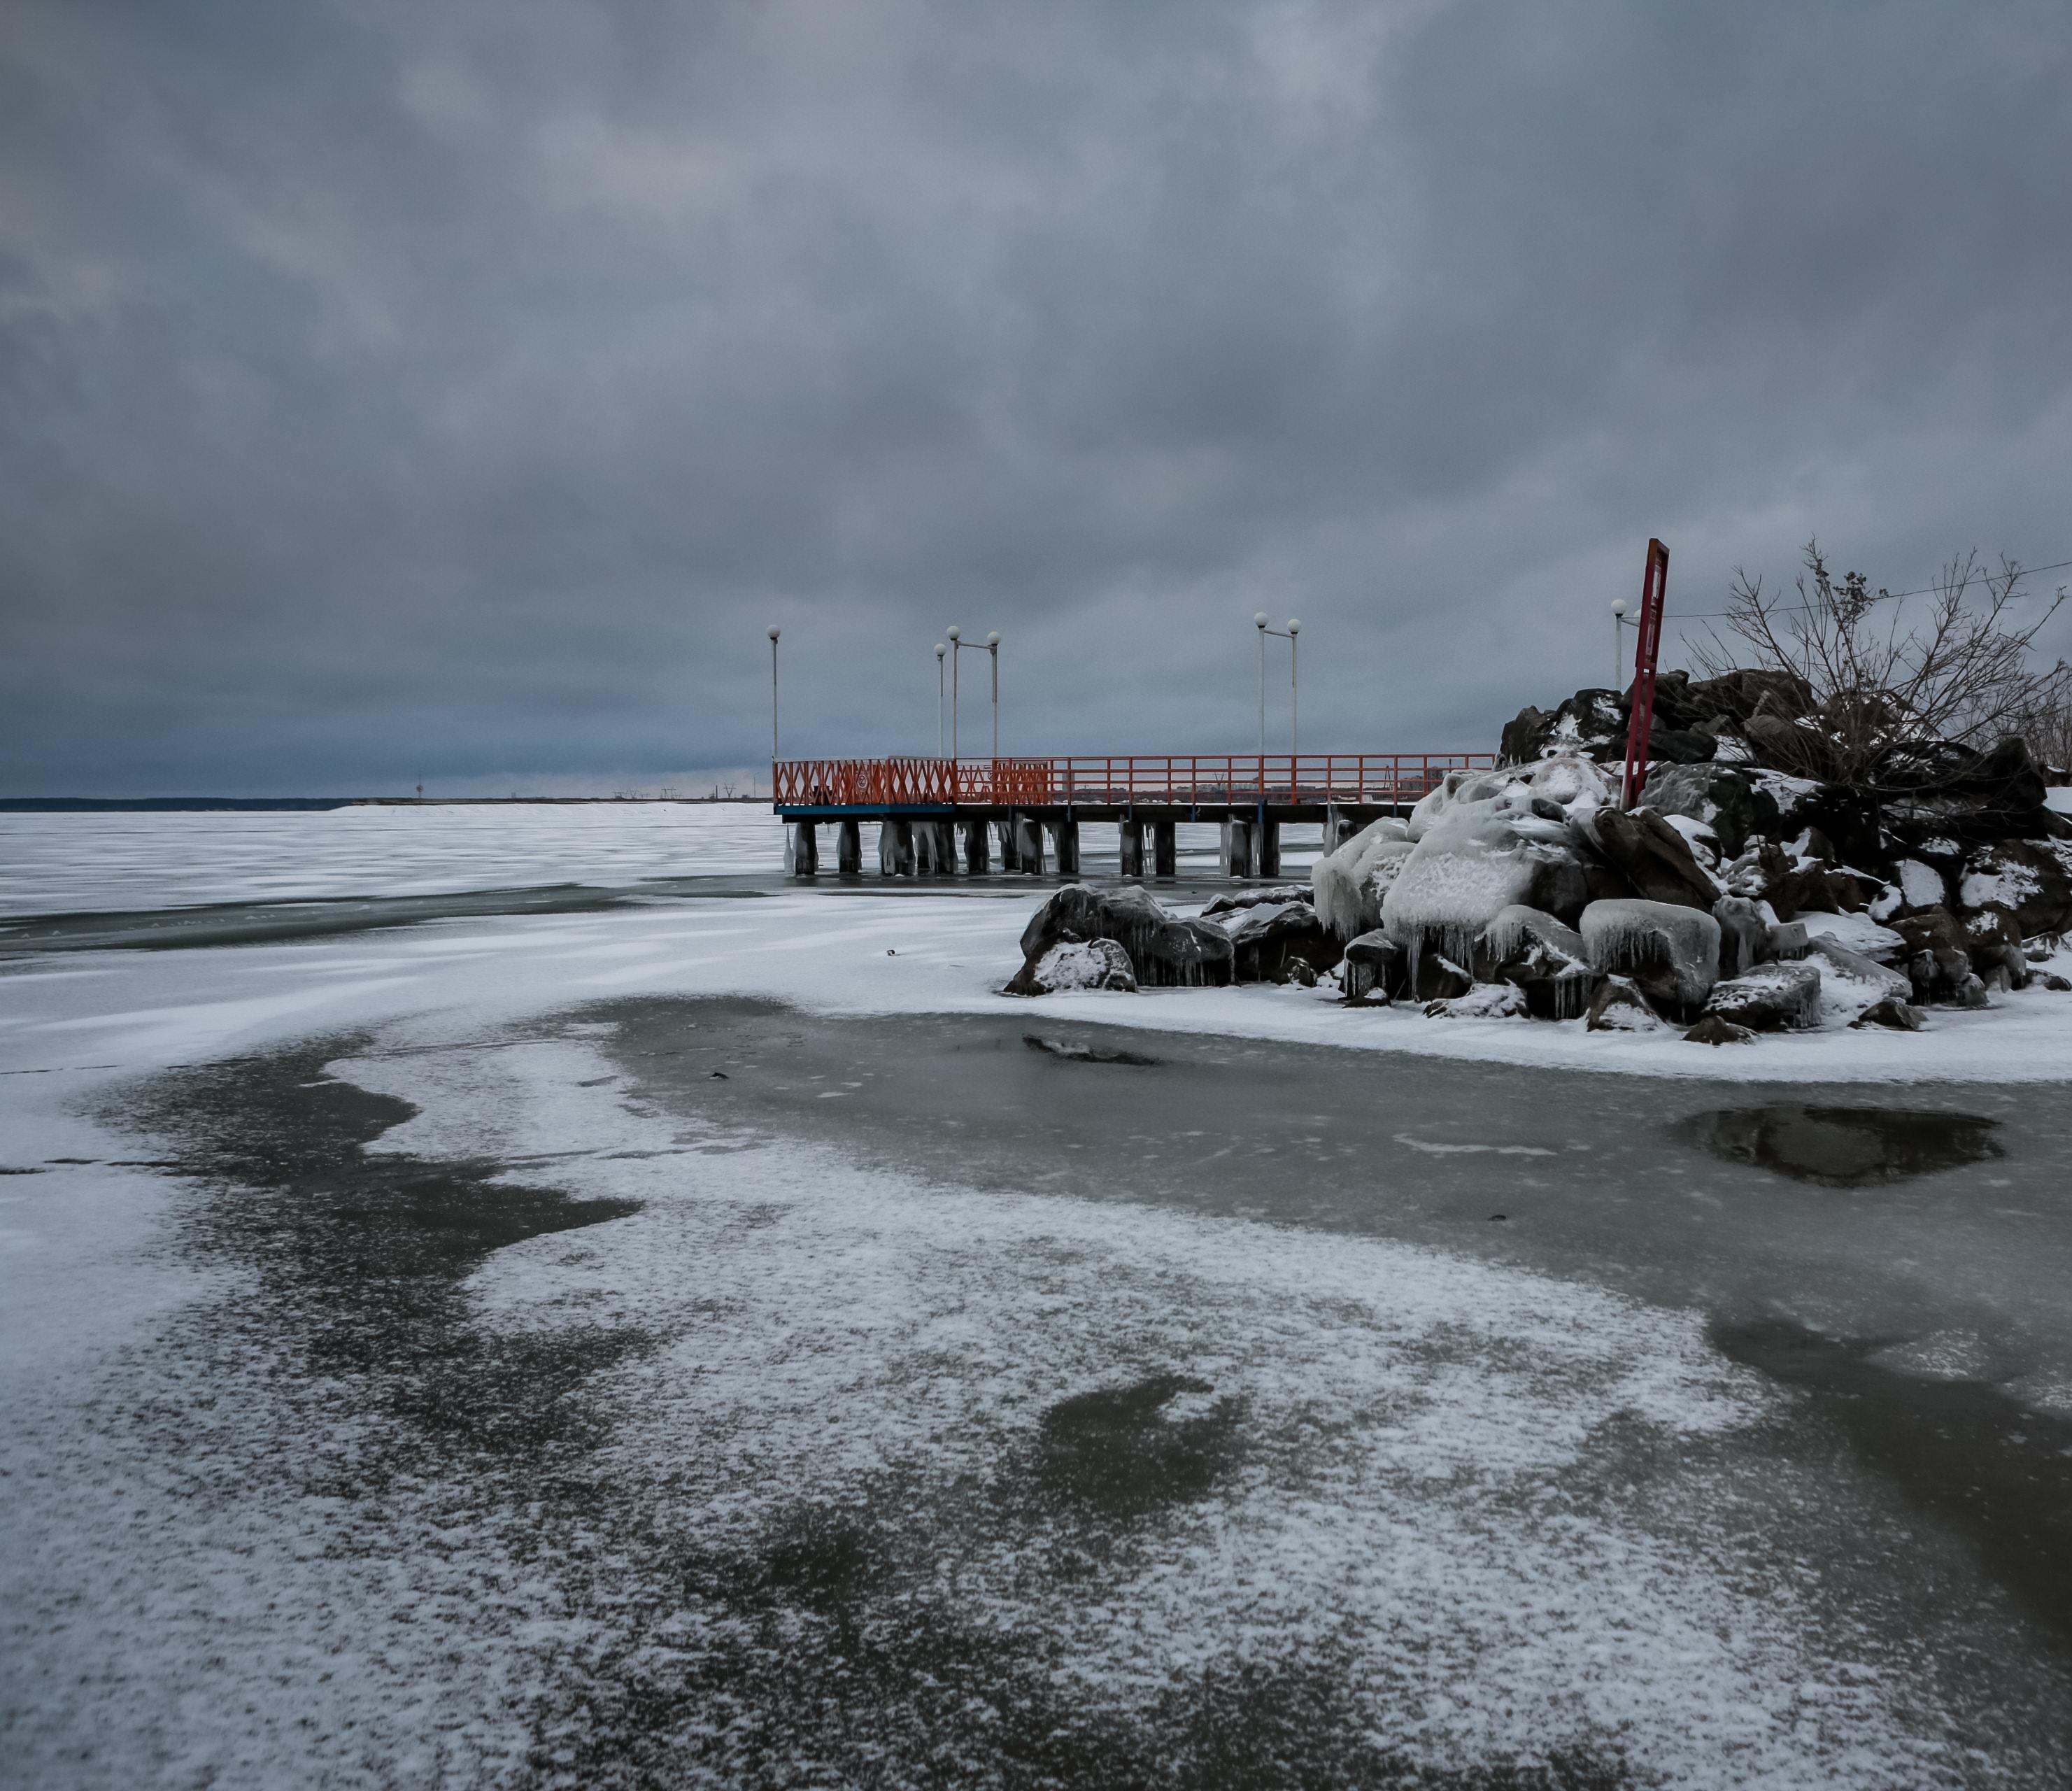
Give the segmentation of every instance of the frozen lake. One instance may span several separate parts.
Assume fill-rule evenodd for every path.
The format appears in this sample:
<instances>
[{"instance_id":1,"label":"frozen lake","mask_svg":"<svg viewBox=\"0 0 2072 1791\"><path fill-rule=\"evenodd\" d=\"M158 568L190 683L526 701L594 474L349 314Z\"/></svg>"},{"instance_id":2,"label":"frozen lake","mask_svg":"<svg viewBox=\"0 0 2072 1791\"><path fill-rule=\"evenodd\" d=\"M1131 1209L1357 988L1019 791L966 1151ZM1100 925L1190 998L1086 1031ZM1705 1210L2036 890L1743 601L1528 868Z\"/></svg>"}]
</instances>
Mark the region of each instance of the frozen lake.
<instances>
[{"instance_id":1,"label":"frozen lake","mask_svg":"<svg viewBox=\"0 0 2072 1791\"><path fill-rule=\"evenodd\" d=\"M712 877L775 878L783 867L783 828L765 805L627 804L366 805L310 812L0 813L0 917L166 910L194 906L428 896L565 886L608 891ZM1213 863L1219 830L1202 825L1182 828L1183 863L1197 871ZM1083 847L1088 871L1116 863L1119 850L1112 824L1087 824ZM1290 874L1301 874L1317 849L1314 828L1289 830ZM865 863L875 867L876 827L864 827Z\"/></svg>"},{"instance_id":2,"label":"frozen lake","mask_svg":"<svg viewBox=\"0 0 2072 1791\"><path fill-rule=\"evenodd\" d=\"M27 949L0 956L0 1464L7 1471L0 1684L14 1774L35 1784L1915 1785L2063 1783L2072 1764L2072 1151L2064 1021L2041 1000L1906 1036L1745 1057L1509 1023L1437 1023L1267 988L1014 1003L999 996L1035 887L785 888L764 813L558 809L441 835L441 813L298 834L338 817L28 817L11 912L154 914L169 949ZM274 904L362 903L351 931L282 932ZM237 946L179 918L182 901L249 909ZM448 898L559 883L595 893L558 912L518 896L456 906Z\"/></svg>"}]
</instances>

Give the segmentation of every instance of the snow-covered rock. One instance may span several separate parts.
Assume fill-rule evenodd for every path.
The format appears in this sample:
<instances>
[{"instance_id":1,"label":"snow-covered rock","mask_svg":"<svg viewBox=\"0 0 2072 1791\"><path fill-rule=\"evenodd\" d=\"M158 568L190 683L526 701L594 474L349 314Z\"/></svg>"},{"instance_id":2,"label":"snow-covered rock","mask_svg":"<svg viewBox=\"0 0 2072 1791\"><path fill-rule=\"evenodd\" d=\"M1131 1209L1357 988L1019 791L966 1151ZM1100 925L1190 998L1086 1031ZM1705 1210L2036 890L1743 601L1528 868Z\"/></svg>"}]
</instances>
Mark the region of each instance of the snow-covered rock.
<instances>
[{"instance_id":1,"label":"snow-covered rock","mask_svg":"<svg viewBox=\"0 0 2072 1791\"><path fill-rule=\"evenodd\" d=\"M1717 978L1720 927L1710 912L1676 904L1639 900L1610 900L1591 903L1583 912L1580 932L1594 970L1632 980L1656 1006L1668 1012L1694 1018Z\"/></svg>"},{"instance_id":2,"label":"snow-covered rock","mask_svg":"<svg viewBox=\"0 0 2072 1791\"><path fill-rule=\"evenodd\" d=\"M1757 1032L1749 1027L1727 1019L1717 1013L1707 1013L1684 1036L1685 1042L1702 1044L1716 1047L1729 1044L1751 1044L1757 1042Z\"/></svg>"},{"instance_id":3,"label":"snow-covered rock","mask_svg":"<svg viewBox=\"0 0 2072 1791\"><path fill-rule=\"evenodd\" d=\"M1717 840L1721 857L1730 859L1741 854L1751 834L1773 830L1778 822L1775 805L1750 777L1735 768L1715 763L1651 768L1644 793L1647 806L1673 821L1681 817L1708 828Z\"/></svg>"},{"instance_id":4,"label":"snow-covered rock","mask_svg":"<svg viewBox=\"0 0 2072 1791\"><path fill-rule=\"evenodd\" d=\"M1424 1009L1426 1018L1480 1019L1524 1017L1527 1011L1523 991L1508 983L1478 983L1461 995L1430 1001Z\"/></svg>"},{"instance_id":5,"label":"snow-covered rock","mask_svg":"<svg viewBox=\"0 0 2072 1791\"><path fill-rule=\"evenodd\" d=\"M1606 977L1592 1002L1586 1019L1586 1030L1642 1033L1667 1031L1669 1028L1648 1003L1636 985L1628 978L1614 975Z\"/></svg>"},{"instance_id":6,"label":"snow-covered rock","mask_svg":"<svg viewBox=\"0 0 2072 1791\"><path fill-rule=\"evenodd\" d=\"M1941 871L1918 858L1906 858L1896 862L1886 892L1872 902L1868 911L1874 920L1882 922L1904 913L1943 906L1948 897Z\"/></svg>"},{"instance_id":7,"label":"snow-covered rock","mask_svg":"<svg viewBox=\"0 0 2072 1791\"><path fill-rule=\"evenodd\" d=\"M1716 870L1723 855L1720 838L1710 826L1688 816L1665 814L1662 818L1681 835L1699 867L1709 873Z\"/></svg>"},{"instance_id":8,"label":"snow-covered rock","mask_svg":"<svg viewBox=\"0 0 2072 1791\"><path fill-rule=\"evenodd\" d=\"M1029 975L1026 993L1038 995L1072 990L1099 990L1135 992L1138 986L1127 952L1115 941L1105 938L1086 942L1054 945L1043 953Z\"/></svg>"},{"instance_id":9,"label":"snow-covered rock","mask_svg":"<svg viewBox=\"0 0 2072 1791\"><path fill-rule=\"evenodd\" d=\"M1064 886L1049 899L1027 924L1020 940L1025 965L1007 986L1009 993L1029 994L1042 958L1054 945L1112 940L1124 949L1138 984L1147 986L1223 986L1231 982L1234 954L1229 935L1213 921L1179 919L1138 886L1105 891L1082 883Z\"/></svg>"},{"instance_id":10,"label":"snow-covered rock","mask_svg":"<svg viewBox=\"0 0 2072 1791\"><path fill-rule=\"evenodd\" d=\"M1822 978L1811 964L1778 962L1760 965L1745 975L1716 984L1705 999L1704 1015L1758 1031L1783 1029L1810 1030L1819 1023Z\"/></svg>"},{"instance_id":11,"label":"snow-covered rock","mask_svg":"<svg viewBox=\"0 0 2072 1791\"><path fill-rule=\"evenodd\" d=\"M2013 913L2024 936L2060 933L2072 928L2072 843L2053 840L2004 839L1966 859L1958 883L1958 906L1967 910L2000 906Z\"/></svg>"},{"instance_id":12,"label":"snow-covered rock","mask_svg":"<svg viewBox=\"0 0 2072 1791\"><path fill-rule=\"evenodd\" d=\"M1906 942L1898 933L1872 920L1868 913L1807 913L1800 920L1811 939L1826 937L1852 953L1886 965L1896 963L1906 952Z\"/></svg>"},{"instance_id":13,"label":"snow-covered rock","mask_svg":"<svg viewBox=\"0 0 2072 1791\"><path fill-rule=\"evenodd\" d=\"M1812 938L1807 963L1820 975L1822 1015L1825 1022L1851 1023L1878 1002L1891 999L1910 1003L1913 989L1908 975L1844 945L1832 936L1820 935Z\"/></svg>"}]
</instances>

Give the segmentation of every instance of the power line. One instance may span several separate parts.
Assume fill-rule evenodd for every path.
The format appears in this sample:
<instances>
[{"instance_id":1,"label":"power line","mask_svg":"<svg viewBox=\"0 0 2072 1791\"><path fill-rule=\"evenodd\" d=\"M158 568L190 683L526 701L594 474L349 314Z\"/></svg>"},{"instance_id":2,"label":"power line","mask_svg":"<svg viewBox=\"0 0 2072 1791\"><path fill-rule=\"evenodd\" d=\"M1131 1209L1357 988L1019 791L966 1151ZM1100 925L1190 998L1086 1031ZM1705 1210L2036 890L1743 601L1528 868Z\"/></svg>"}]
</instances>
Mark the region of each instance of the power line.
<instances>
[{"instance_id":1,"label":"power line","mask_svg":"<svg viewBox=\"0 0 2072 1791\"><path fill-rule=\"evenodd\" d=\"M1933 594L1944 587L1936 585L1896 593L1880 591L1872 597L1871 601L1900 599L1917 595ZM1680 612L1672 618L1679 624L1690 620L1723 619L1736 613L1732 611ZM2072 559L2037 566L2020 566L2017 570L2022 577L2072 566ZM1809 604L1776 605L1773 613L1809 612L1815 606Z\"/></svg>"}]
</instances>

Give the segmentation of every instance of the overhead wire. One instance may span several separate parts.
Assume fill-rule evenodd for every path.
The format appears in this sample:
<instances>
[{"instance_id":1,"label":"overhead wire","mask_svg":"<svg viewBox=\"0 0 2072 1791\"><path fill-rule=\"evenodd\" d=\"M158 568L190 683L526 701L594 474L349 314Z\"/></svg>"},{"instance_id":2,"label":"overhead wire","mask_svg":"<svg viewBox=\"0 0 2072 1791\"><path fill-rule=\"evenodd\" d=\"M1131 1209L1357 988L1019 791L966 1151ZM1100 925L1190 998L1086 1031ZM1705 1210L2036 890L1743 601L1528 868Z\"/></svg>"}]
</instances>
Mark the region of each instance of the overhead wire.
<instances>
[{"instance_id":1,"label":"overhead wire","mask_svg":"<svg viewBox=\"0 0 2072 1791\"><path fill-rule=\"evenodd\" d=\"M1881 591L1871 595L1871 601L1892 600L1934 593L1947 587L1942 583L1899 592ZM1737 612L1725 611L1705 612L1678 612L1663 616L1666 622L1673 620L1678 622L1723 619ZM2072 567L2072 559L2034 566L2016 566L2020 577ZM1783 604L1774 605L1774 613L1808 612L1815 606L1799 603Z\"/></svg>"}]
</instances>

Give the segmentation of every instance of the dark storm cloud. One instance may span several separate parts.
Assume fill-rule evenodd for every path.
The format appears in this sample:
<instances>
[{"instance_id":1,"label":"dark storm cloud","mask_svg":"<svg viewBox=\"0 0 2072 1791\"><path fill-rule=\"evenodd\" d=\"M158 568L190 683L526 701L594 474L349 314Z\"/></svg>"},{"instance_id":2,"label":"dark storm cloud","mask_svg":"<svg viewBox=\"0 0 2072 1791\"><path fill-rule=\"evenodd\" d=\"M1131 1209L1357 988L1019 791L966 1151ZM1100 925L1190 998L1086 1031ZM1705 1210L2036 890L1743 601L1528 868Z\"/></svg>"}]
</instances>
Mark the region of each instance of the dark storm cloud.
<instances>
[{"instance_id":1,"label":"dark storm cloud","mask_svg":"<svg viewBox=\"0 0 2072 1791\"><path fill-rule=\"evenodd\" d=\"M1784 572L1811 531L1888 583L1918 583L1953 547L2072 558L2072 340L2062 326L2072 267L2072 18L2062 6L1027 5L23 5L0 25L0 592L6 625L2 774L13 789L364 788L414 774L619 772L754 761L767 741L765 623L784 624L788 746L832 751L932 746L932 645L948 621L1005 633L1009 746L1183 750L1244 744L1255 728L1253 609L1305 619L1305 743L1318 748L1486 745L1511 708L1606 675L1605 601L1634 586L1649 533L1673 544L1672 603L1712 609L1734 562Z\"/></svg>"}]
</instances>

